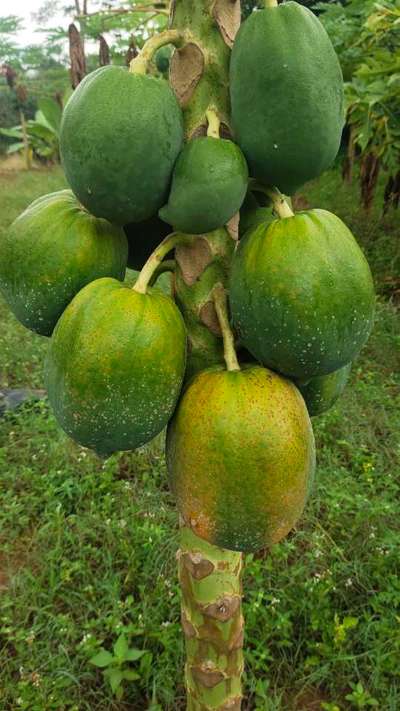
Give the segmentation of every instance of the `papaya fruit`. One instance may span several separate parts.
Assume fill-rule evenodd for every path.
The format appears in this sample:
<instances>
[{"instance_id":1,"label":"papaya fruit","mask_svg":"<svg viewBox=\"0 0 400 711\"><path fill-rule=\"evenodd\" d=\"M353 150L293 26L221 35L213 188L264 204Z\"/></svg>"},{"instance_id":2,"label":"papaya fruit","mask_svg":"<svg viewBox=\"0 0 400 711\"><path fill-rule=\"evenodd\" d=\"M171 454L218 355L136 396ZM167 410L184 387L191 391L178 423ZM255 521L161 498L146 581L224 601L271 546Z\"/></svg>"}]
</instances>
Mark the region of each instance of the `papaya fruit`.
<instances>
[{"instance_id":1,"label":"papaya fruit","mask_svg":"<svg viewBox=\"0 0 400 711\"><path fill-rule=\"evenodd\" d=\"M174 170L171 189L167 204L159 212L161 219L173 226L175 230L190 234L200 234L212 231L225 225L240 208L246 195L248 178L247 164L241 151L232 141L209 136L205 136L188 141L177 160Z\"/></svg>"},{"instance_id":2,"label":"papaya fruit","mask_svg":"<svg viewBox=\"0 0 400 711\"><path fill-rule=\"evenodd\" d=\"M323 414L331 408L336 402L344 391L350 375L352 363L350 363L339 370L324 376L318 376L306 382L297 382L296 384L304 399L309 413L311 417Z\"/></svg>"},{"instance_id":3,"label":"papaya fruit","mask_svg":"<svg viewBox=\"0 0 400 711\"><path fill-rule=\"evenodd\" d=\"M51 340L45 367L45 379L49 400L59 424L72 439L104 456L118 450L132 450L148 442L164 428L173 413L183 382L186 354L186 330L180 312L170 298L155 290L142 294L112 278L103 278L93 282L80 291L64 312L57 325Z\"/></svg>"},{"instance_id":4,"label":"papaya fruit","mask_svg":"<svg viewBox=\"0 0 400 711\"><path fill-rule=\"evenodd\" d=\"M122 229L111 224L104 219L92 217L79 203L70 190L62 190L42 197L34 201L13 223L6 234L0 240L0 288L4 297L14 314L24 326L41 335L49 336L65 308L81 288L92 281L106 275L121 280L125 278L128 250L127 240Z\"/></svg>"},{"instance_id":5,"label":"papaya fruit","mask_svg":"<svg viewBox=\"0 0 400 711\"><path fill-rule=\"evenodd\" d=\"M315 448L311 424L303 399L294 385L280 376L257 365L249 365L238 371L226 371L223 366L216 366L198 373L187 386L168 429L166 451L170 483L181 514L196 535L215 545L232 550L252 552L278 542L293 528L302 513L313 478L315 465Z\"/></svg>"},{"instance_id":6,"label":"papaya fruit","mask_svg":"<svg viewBox=\"0 0 400 711\"><path fill-rule=\"evenodd\" d=\"M247 159L251 175L266 184L276 186L285 194L291 195L305 182L318 176L332 164L339 149L344 122L343 78L339 62L328 35L318 18L308 9L295 2L290 1L275 7L253 13L242 25L236 37L231 55L230 74L233 131L235 138Z\"/></svg>"},{"instance_id":7,"label":"papaya fruit","mask_svg":"<svg viewBox=\"0 0 400 711\"><path fill-rule=\"evenodd\" d=\"M124 226L124 231L128 240L128 267L132 269L140 271L151 254L162 241L171 231L171 227L161 220L156 215L143 222L139 223L130 223Z\"/></svg>"},{"instance_id":8,"label":"papaya fruit","mask_svg":"<svg viewBox=\"0 0 400 711\"><path fill-rule=\"evenodd\" d=\"M169 84L162 79L147 75L130 73L126 68L108 65L97 69L86 77L72 95L65 108L61 124L60 147L63 166L70 186L83 205L95 216L105 218L114 223L122 225L132 222L141 222L155 215L167 197L173 167L183 142L183 126L181 109Z\"/></svg>"},{"instance_id":9,"label":"papaya fruit","mask_svg":"<svg viewBox=\"0 0 400 711\"><path fill-rule=\"evenodd\" d=\"M328 374L341 368L352 361L366 341L372 328L375 305L374 286L369 266L353 235L339 218L324 210L312 210L297 213L292 217L274 220L268 227L261 225L247 233L241 241L233 259L230 281L230 298L233 320L241 342L260 363L289 377L303 379Z\"/></svg>"}]
</instances>

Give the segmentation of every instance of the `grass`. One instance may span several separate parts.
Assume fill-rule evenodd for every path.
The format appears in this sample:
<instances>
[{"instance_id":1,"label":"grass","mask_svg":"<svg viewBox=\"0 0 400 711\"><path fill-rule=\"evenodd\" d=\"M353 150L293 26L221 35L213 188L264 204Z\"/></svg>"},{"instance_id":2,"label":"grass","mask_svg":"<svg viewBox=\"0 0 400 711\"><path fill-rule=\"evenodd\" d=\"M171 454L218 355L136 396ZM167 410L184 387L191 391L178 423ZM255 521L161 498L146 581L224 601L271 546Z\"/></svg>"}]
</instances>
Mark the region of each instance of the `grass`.
<instances>
[{"instance_id":1,"label":"grass","mask_svg":"<svg viewBox=\"0 0 400 711\"><path fill-rule=\"evenodd\" d=\"M69 441L58 427L45 401L27 405L0 420L0 694L2 711L129 711L182 711L185 707L182 683L183 649L179 618L179 593L176 581L177 516L166 482L162 437L136 453L115 455L105 462ZM400 241L396 214L379 221L378 208L368 217L357 208L356 190L343 186L334 172L308 187L303 200L335 211L351 225L369 254L381 296L374 333L354 367L350 384L339 404L325 416L314 421L318 447L318 473L312 499L297 531L270 552L248 557L245 578L246 651L246 711L340 711L375 707L382 711L397 711L400 707L400 576L398 550L400 511L400 475L399 318L394 304L386 298L390 291L394 299L395 268ZM1 301L0 387L42 386L42 364L46 341L22 329ZM37 195L65 185L60 170L0 177L0 230L4 229L23 207ZM140 677L127 685L123 698L117 701L101 672L89 661L102 646L109 650L123 632L132 647L147 652L129 667Z\"/></svg>"}]
</instances>

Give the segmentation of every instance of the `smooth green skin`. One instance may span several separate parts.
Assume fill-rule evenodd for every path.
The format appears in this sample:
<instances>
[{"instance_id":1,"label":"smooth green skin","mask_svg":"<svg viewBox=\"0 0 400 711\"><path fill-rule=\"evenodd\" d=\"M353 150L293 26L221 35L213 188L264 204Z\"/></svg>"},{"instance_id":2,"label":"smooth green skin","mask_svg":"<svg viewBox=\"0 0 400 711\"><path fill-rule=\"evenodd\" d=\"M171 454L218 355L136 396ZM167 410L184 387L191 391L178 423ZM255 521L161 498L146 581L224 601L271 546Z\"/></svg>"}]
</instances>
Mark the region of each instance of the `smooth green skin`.
<instances>
[{"instance_id":1,"label":"smooth green skin","mask_svg":"<svg viewBox=\"0 0 400 711\"><path fill-rule=\"evenodd\" d=\"M42 335L50 336L61 314L76 294L87 284L103 276L108 276L123 280L125 276L128 252L127 240L122 229L89 214L78 202L70 190L64 190L41 197L31 204L13 223L8 231L0 240L0 288L4 297L14 314L24 326Z\"/></svg>"},{"instance_id":2,"label":"smooth green skin","mask_svg":"<svg viewBox=\"0 0 400 711\"><path fill-rule=\"evenodd\" d=\"M212 231L225 225L241 207L247 191L248 175L247 164L239 147L231 141L209 137L200 137L190 141L185 146L177 161L174 171L172 185L167 205L159 211L160 218L174 226L175 230L191 234L200 234Z\"/></svg>"},{"instance_id":3,"label":"smooth green skin","mask_svg":"<svg viewBox=\"0 0 400 711\"><path fill-rule=\"evenodd\" d=\"M251 231L241 240L233 259L230 281L230 300L233 320L241 342L259 362L287 376L295 378L309 378L334 372L352 361L366 341L372 328L375 306L374 286L369 266L353 235L339 218L325 210L312 210L298 213L293 217L275 220L266 228L262 225Z\"/></svg>"},{"instance_id":4,"label":"smooth green skin","mask_svg":"<svg viewBox=\"0 0 400 711\"><path fill-rule=\"evenodd\" d=\"M186 388L169 428L167 438L167 461L171 485L181 514L196 535L222 548L251 552L277 542L286 536L301 516L313 478L315 466L315 451L312 427L303 399L295 386L284 378L257 365L250 365L237 372L228 372L222 367L211 368L196 375Z\"/></svg>"},{"instance_id":5,"label":"smooth green skin","mask_svg":"<svg viewBox=\"0 0 400 711\"><path fill-rule=\"evenodd\" d=\"M306 383L298 382L296 384L304 399L309 413L310 417L321 415L330 409L336 402L342 394L345 388L349 378L352 365L351 363L341 369L330 374L313 378Z\"/></svg>"},{"instance_id":6,"label":"smooth green skin","mask_svg":"<svg viewBox=\"0 0 400 711\"><path fill-rule=\"evenodd\" d=\"M131 450L143 445L155 437L166 425L173 413L182 387L186 358L186 331L182 317L172 300L159 292L150 290L144 295L113 279L105 278L91 283L78 294L68 307L58 323L49 347L45 370L45 380L49 399L59 424L72 439L104 456L118 450Z\"/></svg>"},{"instance_id":7,"label":"smooth green skin","mask_svg":"<svg viewBox=\"0 0 400 711\"><path fill-rule=\"evenodd\" d=\"M124 226L124 231L128 240L129 253L128 254L128 267L135 270L141 270L148 258L165 237L171 232L171 227L161 220L156 216L153 217L141 223L130 223Z\"/></svg>"},{"instance_id":8,"label":"smooth green skin","mask_svg":"<svg viewBox=\"0 0 400 711\"><path fill-rule=\"evenodd\" d=\"M283 193L291 195L307 181L318 176L331 165L339 149L344 120L343 78L339 62L328 35L318 19L311 11L295 2L287 2L275 8L270 8L254 13L242 24L233 47L230 69L230 83L232 107L232 119L235 139L242 149L248 162L251 175L266 184L277 186Z\"/></svg>"},{"instance_id":9,"label":"smooth green skin","mask_svg":"<svg viewBox=\"0 0 400 711\"><path fill-rule=\"evenodd\" d=\"M121 225L145 220L154 215L166 199L174 164L182 146L183 136L182 113L172 90L164 80L147 75L136 75L121 67L109 65L96 70L86 77L72 95L65 108L61 126L60 146L63 165L70 186L84 206L93 214Z\"/></svg>"}]
</instances>

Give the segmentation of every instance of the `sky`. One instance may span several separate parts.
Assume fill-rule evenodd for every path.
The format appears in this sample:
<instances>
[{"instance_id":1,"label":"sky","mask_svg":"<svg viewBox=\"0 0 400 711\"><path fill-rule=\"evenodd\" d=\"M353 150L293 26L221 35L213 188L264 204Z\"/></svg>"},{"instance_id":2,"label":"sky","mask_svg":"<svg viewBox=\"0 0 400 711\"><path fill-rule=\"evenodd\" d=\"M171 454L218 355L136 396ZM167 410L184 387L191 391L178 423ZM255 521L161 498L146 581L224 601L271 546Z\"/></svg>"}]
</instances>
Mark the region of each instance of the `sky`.
<instances>
[{"instance_id":1,"label":"sky","mask_svg":"<svg viewBox=\"0 0 400 711\"><path fill-rule=\"evenodd\" d=\"M23 18L24 22L24 29L18 33L17 42L22 46L30 44L39 44L45 40L45 35L40 33L35 32L36 23L33 23L31 15L39 9L42 4L42 0L0 0L0 14L3 15L13 14ZM59 14L50 20L49 27L54 26L65 26L66 29L69 23L68 18L62 14Z\"/></svg>"}]
</instances>

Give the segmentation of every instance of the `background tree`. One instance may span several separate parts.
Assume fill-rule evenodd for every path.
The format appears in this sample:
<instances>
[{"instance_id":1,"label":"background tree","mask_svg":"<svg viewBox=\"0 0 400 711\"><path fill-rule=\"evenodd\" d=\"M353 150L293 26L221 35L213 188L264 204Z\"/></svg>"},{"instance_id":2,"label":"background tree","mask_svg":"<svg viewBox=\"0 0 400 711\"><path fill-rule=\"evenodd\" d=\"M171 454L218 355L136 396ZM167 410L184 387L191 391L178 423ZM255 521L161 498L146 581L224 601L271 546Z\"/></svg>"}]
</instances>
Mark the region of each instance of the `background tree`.
<instances>
[{"instance_id":1,"label":"background tree","mask_svg":"<svg viewBox=\"0 0 400 711\"><path fill-rule=\"evenodd\" d=\"M355 165L359 166L362 205L367 209L371 207L380 171L386 172L387 178L384 211L391 205L398 206L400 198L400 8L397 0L385 0L379 4L371 0L349 0L344 7L336 3L324 7L320 2L317 6L322 12L321 18L330 35L341 62L346 82L347 118L349 129L348 153L344 165L344 178L352 180Z\"/></svg>"}]
</instances>

